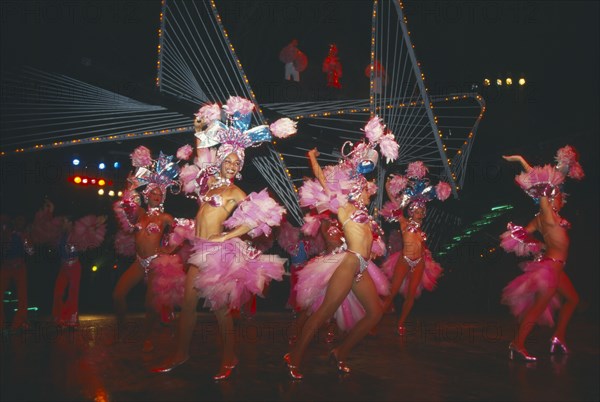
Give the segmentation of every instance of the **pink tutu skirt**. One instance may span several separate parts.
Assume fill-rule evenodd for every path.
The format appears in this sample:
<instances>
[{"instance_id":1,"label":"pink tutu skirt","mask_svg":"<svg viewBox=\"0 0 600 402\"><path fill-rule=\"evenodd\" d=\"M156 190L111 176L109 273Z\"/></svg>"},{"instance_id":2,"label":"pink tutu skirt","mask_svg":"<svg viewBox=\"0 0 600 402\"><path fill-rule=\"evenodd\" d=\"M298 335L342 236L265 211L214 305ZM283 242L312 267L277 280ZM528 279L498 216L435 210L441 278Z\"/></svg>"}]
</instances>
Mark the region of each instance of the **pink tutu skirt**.
<instances>
[{"instance_id":1,"label":"pink tutu skirt","mask_svg":"<svg viewBox=\"0 0 600 402\"><path fill-rule=\"evenodd\" d=\"M298 272L298 277L296 287L297 301L298 305L302 310L306 310L310 313L315 312L321 305L324 299L330 278L341 263L347 253L342 252L313 258L307 263L303 269ZM338 326L341 330L346 331L350 330L355 324L363 318L365 314L365 310L352 290L351 290L334 314ZM389 282L383 273L373 262L369 261L368 265L366 270L373 281L377 290L378 294L384 296L389 294Z\"/></svg>"},{"instance_id":2,"label":"pink tutu skirt","mask_svg":"<svg viewBox=\"0 0 600 402\"><path fill-rule=\"evenodd\" d=\"M524 273L518 276L510 282L503 290L501 300L502 304L509 306L512 314L520 320L533 304L537 293L539 292L558 285L558 273L552 266L554 262L551 260L543 258L539 260L529 261L520 265ZM553 317L555 311L560 308L561 304L559 297L556 294L536 322L541 325L554 326L554 321Z\"/></svg>"},{"instance_id":3,"label":"pink tutu skirt","mask_svg":"<svg viewBox=\"0 0 600 402\"><path fill-rule=\"evenodd\" d=\"M421 282L417 288L415 298L419 298L423 290L432 291L436 288L438 279L442 275L443 269L432 257L430 252L426 251L423 256L424 262L424 271L421 280ZM382 269L389 278L391 279L394 273L395 266L400 258L404 258L402 252L396 252L389 257L382 265ZM399 288L399 293L406 297L408 290L408 286L412 272L409 271Z\"/></svg>"},{"instance_id":4,"label":"pink tutu skirt","mask_svg":"<svg viewBox=\"0 0 600 402\"><path fill-rule=\"evenodd\" d=\"M153 276L149 290L153 293L152 302L153 307L159 314L166 308L171 311L177 306L181 306L183 299L186 275L183 260L177 255L161 254L151 262L150 268Z\"/></svg>"},{"instance_id":5,"label":"pink tutu skirt","mask_svg":"<svg viewBox=\"0 0 600 402\"><path fill-rule=\"evenodd\" d=\"M234 238L223 242L213 242L202 239L194 239L192 254L187 262L199 268L199 271L194 286L205 301L204 306L214 310L218 310L226 307L232 310L238 309L255 295L263 296L262 292L267 284L272 280L282 281L285 260L276 255L269 255L263 254L238 238Z\"/></svg>"}]
</instances>

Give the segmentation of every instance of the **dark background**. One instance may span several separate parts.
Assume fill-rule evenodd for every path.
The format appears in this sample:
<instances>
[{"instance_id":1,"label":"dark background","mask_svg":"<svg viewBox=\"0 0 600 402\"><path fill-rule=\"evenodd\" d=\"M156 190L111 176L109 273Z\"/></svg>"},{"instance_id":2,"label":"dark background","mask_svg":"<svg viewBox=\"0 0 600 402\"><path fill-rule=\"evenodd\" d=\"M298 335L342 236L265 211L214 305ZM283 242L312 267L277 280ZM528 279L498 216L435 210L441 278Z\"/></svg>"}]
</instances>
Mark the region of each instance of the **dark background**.
<instances>
[{"instance_id":1,"label":"dark background","mask_svg":"<svg viewBox=\"0 0 600 402\"><path fill-rule=\"evenodd\" d=\"M468 242L440 260L446 269L437 292L425 295L415 308L426 310L455 309L485 311L502 309L498 302L500 289L518 273L516 259L501 252L481 253L495 246L507 220L525 224L537 208L512 182L519 168L503 162L501 154L521 153L533 164L551 163L557 149L569 143L578 148L586 175L584 182L568 182L566 191L571 194L563 215L573 223L571 256L566 269L582 295L581 311L597 312L598 254L598 13L598 2L457 1L449 2L406 2L404 8L416 53L427 80L430 95L470 90L475 83L488 104L471 153L467 178L459 200L451 200L439 207L460 216L466 226L496 205L509 204L516 206ZM368 1L216 1L223 21L260 103L296 100L355 99L368 97L368 81L363 72L368 63L372 3ZM159 1L3 1L0 5L2 72L18 72L24 65L63 74L151 104L161 104L190 117L199 106L160 95L154 86L160 5ZM100 174L95 167L98 160L119 161L123 167L103 172L119 186L128 171L128 155L141 141L90 145L1 157L1 213L22 214L31 218L46 196L56 201L58 214L110 213L111 198L97 196L95 190L76 187L66 181L74 173ZM83 257L88 266L100 260L102 269L95 273L84 270L81 299L82 309L108 309L113 283L128 263L114 258L109 247ZM51 251L41 250L32 260L30 283L32 301L48 312L57 263ZM299 84L284 81L278 53L293 37L299 40L299 48L307 54L310 63ZM334 94L325 87L325 78L320 68L330 43L336 43L344 70L342 90ZM190 135L143 140L151 149L174 153L179 146L192 140ZM482 87L482 79L524 75L528 82L524 88ZM165 206L173 215L191 217L197 205L182 197L170 197ZM266 186L264 179L247 162L241 187L249 192ZM271 299L264 302L264 308L281 308L287 290L284 284L273 284ZM75 154L85 162L76 170L69 162Z\"/></svg>"}]
</instances>

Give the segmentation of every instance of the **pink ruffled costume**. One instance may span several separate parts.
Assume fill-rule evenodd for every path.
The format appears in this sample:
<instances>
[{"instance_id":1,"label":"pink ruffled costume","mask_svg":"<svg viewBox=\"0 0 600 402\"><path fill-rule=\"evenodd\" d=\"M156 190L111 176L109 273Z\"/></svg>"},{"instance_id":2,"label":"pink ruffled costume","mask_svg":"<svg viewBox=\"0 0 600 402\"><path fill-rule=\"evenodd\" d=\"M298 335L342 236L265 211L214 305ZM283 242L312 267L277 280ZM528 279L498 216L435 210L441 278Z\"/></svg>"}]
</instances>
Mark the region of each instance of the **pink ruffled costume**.
<instances>
[{"instance_id":1,"label":"pink ruffled costume","mask_svg":"<svg viewBox=\"0 0 600 402\"><path fill-rule=\"evenodd\" d=\"M542 250L542 243L527 233L523 227L509 223L508 230L501 235L501 247L508 252L513 252L518 256L538 255L534 260L521 263L520 268L525 272L510 282L502 291L501 302L509 307L512 314L520 320L526 312L534 303L536 294L543 290L558 286L558 273L553 266L555 262L564 262L537 254ZM560 299L556 294L536 322L541 325L554 326L554 314L561 306Z\"/></svg>"},{"instance_id":2,"label":"pink ruffled costume","mask_svg":"<svg viewBox=\"0 0 600 402\"><path fill-rule=\"evenodd\" d=\"M556 287L558 283L558 274L552 266L556 261L547 257L540 257L534 260L521 263L520 268L525 272L511 281L503 290L501 300L502 304L509 306L512 314L520 320L528 309L533 305L537 293L542 290L552 287ZM561 307L561 302L557 294L555 295L544 311L537 320L537 324L550 326L554 326L554 313Z\"/></svg>"},{"instance_id":3,"label":"pink ruffled costume","mask_svg":"<svg viewBox=\"0 0 600 402\"><path fill-rule=\"evenodd\" d=\"M285 259L275 255L265 255L237 237L223 242L217 242L196 238L193 242L192 254L188 262L199 268L194 286L205 301L204 306L214 310L225 308L236 310L250 300L253 295L263 296L263 291L266 285L272 280L281 281L283 276ZM242 201L229 219L224 223L225 227L234 228L243 225L252 227L248 234L253 238L264 234L268 235L271 231L271 226L279 225L285 209L277 204L264 189L259 193L251 193Z\"/></svg>"},{"instance_id":4,"label":"pink ruffled costume","mask_svg":"<svg viewBox=\"0 0 600 402\"><path fill-rule=\"evenodd\" d=\"M306 310L310 313L315 312L323 302L330 278L342 262L348 251L341 250L330 254L316 257L310 260L301 271L298 272L298 280L296 285L297 301L301 309ZM334 314L338 327L344 331L349 331L365 314L365 310L354 293L351 290ZM378 294L384 296L389 294L389 282L381 270L371 261L369 261L366 270L373 281L377 290Z\"/></svg>"}]
</instances>

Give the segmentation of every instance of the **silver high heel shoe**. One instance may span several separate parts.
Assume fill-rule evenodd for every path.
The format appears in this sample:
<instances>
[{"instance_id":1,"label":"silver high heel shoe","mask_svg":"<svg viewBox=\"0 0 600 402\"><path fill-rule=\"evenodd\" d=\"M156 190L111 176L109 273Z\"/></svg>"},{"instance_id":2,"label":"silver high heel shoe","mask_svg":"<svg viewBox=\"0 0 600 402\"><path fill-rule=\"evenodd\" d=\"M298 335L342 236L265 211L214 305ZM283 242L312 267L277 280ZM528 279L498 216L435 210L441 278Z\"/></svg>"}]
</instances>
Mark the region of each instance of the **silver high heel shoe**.
<instances>
[{"instance_id":1,"label":"silver high heel shoe","mask_svg":"<svg viewBox=\"0 0 600 402\"><path fill-rule=\"evenodd\" d=\"M537 361L537 358L528 354L527 352L524 348L520 349L518 349L513 343L509 343L509 356L510 360L514 360L518 359L527 362L533 362Z\"/></svg>"},{"instance_id":2,"label":"silver high heel shoe","mask_svg":"<svg viewBox=\"0 0 600 402\"><path fill-rule=\"evenodd\" d=\"M554 354L559 353L565 354L569 354L568 350L566 346L557 336L551 338L550 354Z\"/></svg>"}]
</instances>

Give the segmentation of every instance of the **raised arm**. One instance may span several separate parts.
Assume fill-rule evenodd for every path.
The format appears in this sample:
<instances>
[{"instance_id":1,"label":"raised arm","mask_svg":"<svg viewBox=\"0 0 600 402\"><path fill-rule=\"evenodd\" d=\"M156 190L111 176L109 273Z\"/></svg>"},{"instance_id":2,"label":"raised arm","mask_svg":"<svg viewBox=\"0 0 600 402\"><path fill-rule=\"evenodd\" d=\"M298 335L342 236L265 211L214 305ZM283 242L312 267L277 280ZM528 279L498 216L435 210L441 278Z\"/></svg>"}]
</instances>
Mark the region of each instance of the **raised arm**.
<instances>
[{"instance_id":1,"label":"raised arm","mask_svg":"<svg viewBox=\"0 0 600 402\"><path fill-rule=\"evenodd\" d=\"M326 180L325 176L317 160L319 154L318 149L314 148L309 150L307 155L309 159L310 165L314 175L317 179L323 188L325 193L329 193L329 191Z\"/></svg>"},{"instance_id":2,"label":"raised arm","mask_svg":"<svg viewBox=\"0 0 600 402\"><path fill-rule=\"evenodd\" d=\"M195 133L198 133L202 131L205 127L204 121L197 118L196 119L195 117L194 122ZM196 141L196 153L197 157L200 157L201 151L201 139L196 136L195 135Z\"/></svg>"},{"instance_id":3,"label":"raised arm","mask_svg":"<svg viewBox=\"0 0 600 402\"><path fill-rule=\"evenodd\" d=\"M527 172L529 172L532 168L524 158L520 155L503 155L502 158L510 162L518 162L522 165L523 169Z\"/></svg>"}]
</instances>

